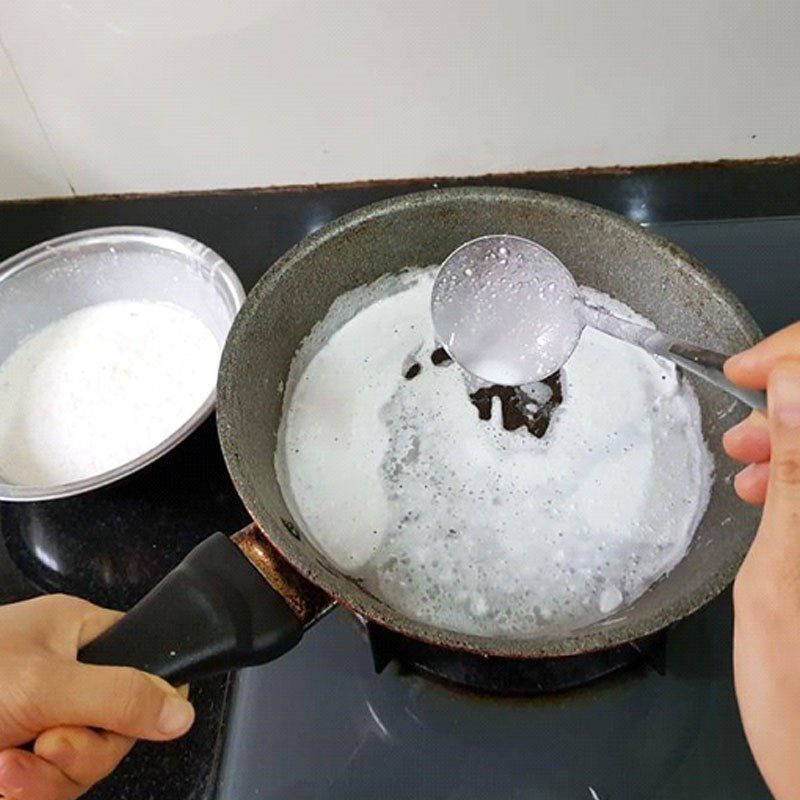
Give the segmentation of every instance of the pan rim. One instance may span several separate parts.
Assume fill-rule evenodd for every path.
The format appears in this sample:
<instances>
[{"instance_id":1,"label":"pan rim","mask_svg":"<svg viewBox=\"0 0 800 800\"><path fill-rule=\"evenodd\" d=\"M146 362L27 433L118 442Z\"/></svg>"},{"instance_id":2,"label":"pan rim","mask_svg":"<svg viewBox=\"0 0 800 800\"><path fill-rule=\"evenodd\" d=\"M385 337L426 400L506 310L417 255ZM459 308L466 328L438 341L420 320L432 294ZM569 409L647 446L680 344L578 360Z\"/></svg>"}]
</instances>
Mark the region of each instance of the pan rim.
<instances>
[{"instance_id":1,"label":"pan rim","mask_svg":"<svg viewBox=\"0 0 800 800\"><path fill-rule=\"evenodd\" d=\"M569 210L592 218L637 241L645 241L705 291L730 307L739 330L747 341L756 342L763 336L754 319L736 296L711 272L676 244L611 211L575 198L538 191L500 187L465 186L400 195L363 207L334 220L297 243L274 263L256 283L235 321L222 354L218 388L217 425L225 462L242 502L271 543L294 569L346 608L400 634L441 647L503 658L543 658L578 655L613 647L652 635L697 611L721 593L733 581L750 541L732 552L697 590L677 597L654 614L622 626L620 617L613 617L586 628L570 630L556 637L494 637L450 631L407 617L352 583L353 591L343 596L339 585L340 579L317 567L302 551L293 552L289 538L270 535L271 528L281 525L260 502L238 457L233 412L235 390L232 375L237 354L245 348L249 327L262 300L292 267L310 252L364 224L408 208L466 201L484 203L511 201L542 204L557 210Z\"/></svg>"}]
</instances>

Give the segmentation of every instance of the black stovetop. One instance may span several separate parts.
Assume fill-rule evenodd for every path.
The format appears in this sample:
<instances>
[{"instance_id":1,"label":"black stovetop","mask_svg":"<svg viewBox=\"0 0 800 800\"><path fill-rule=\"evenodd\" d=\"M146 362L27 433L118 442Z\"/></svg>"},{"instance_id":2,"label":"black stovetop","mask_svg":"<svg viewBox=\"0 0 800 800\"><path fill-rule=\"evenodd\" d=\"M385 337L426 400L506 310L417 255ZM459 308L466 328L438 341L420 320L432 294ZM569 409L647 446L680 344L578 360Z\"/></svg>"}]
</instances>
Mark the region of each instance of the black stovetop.
<instances>
[{"instance_id":1,"label":"black stovetop","mask_svg":"<svg viewBox=\"0 0 800 800\"><path fill-rule=\"evenodd\" d=\"M117 773L90 794L98 800L233 798L397 798L484 797L591 798L590 786L601 800L664 798L753 800L768 796L755 772L740 730L730 682L730 600L725 596L674 629L668 639L666 676L638 669L568 694L515 702L474 698L390 669L375 677L364 635L342 611L333 614L309 634L302 646L271 666L242 672L230 688L226 678L209 679L192 688L199 715L195 728L183 741L167 745L139 745ZM215 529L232 531L247 520L222 463L211 421L174 452L113 496L88 495L52 519L41 509L22 526L7 506L0 505L0 602L14 601L44 590L66 590L110 606L126 608L200 540ZM724 217L798 212L797 172L720 169L516 178L497 181L580 196L647 223L700 258L737 293L767 332L792 321L800 284L800 217L717 220ZM38 241L72 230L110 224L143 224L175 229L208 243L234 266L247 289L295 241L341 213L389 195L431 185L415 184L135 198L108 198L0 204L0 259Z\"/></svg>"}]
</instances>

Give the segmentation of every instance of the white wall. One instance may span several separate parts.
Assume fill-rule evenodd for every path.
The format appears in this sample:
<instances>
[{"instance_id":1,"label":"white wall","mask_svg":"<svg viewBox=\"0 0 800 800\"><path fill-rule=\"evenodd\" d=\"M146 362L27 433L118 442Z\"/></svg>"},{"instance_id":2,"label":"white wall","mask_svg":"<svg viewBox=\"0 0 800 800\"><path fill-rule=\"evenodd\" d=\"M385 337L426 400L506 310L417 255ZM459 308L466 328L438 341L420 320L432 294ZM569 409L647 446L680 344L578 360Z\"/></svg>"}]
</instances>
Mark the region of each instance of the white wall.
<instances>
[{"instance_id":1,"label":"white wall","mask_svg":"<svg viewBox=\"0 0 800 800\"><path fill-rule=\"evenodd\" d=\"M0 0L0 38L11 63L0 60L0 197L85 193L196 189L665 162L794 154L800 151L800 6L796 0L605 0L362 0Z\"/></svg>"},{"instance_id":2,"label":"white wall","mask_svg":"<svg viewBox=\"0 0 800 800\"><path fill-rule=\"evenodd\" d=\"M59 195L69 194L70 189L68 182L53 153L31 106L4 51L0 47L0 198Z\"/></svg>"}]
</instances>

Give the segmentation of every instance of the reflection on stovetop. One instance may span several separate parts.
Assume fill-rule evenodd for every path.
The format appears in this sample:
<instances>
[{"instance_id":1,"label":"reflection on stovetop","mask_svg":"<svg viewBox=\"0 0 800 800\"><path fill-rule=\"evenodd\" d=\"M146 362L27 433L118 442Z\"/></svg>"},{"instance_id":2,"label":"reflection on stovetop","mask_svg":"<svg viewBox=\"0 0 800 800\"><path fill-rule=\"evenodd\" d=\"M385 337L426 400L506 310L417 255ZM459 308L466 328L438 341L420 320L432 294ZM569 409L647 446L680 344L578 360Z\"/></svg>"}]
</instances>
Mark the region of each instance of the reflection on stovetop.
<instances>
[{"instance_id":1,"label":"reflection on stovetop","mask_svg":"<svg viewBox=\"0 0 800 800\"><path fill-rule=\"evenodd\" d=\"M590 789L602 800L767 798L741 733L730 679L730 601L726 596L674 628L666 640L666 674L639 665L576 689L532 697L496 697L461 691L402 668L394 661L378 675L361 627L348 612L337 611L309 632L296 650L272 664L242 672L235 686L217 796L222 800L245 800L262 797L301 800L357 800L384 796L393 800L507 798L593 798Z\"/></svg>"},{"instance_id":2,"label":"reflection on stovetop","mask_svg":"<svg viewBox=\"0 0 800 800\"><path fill-rule=\"evenodd\" d=\"M230 534L249 520L225 470L212 417L174 451L141 472L115 484L79 496L48 502L0 504L0 531L9 554L23 574L40 589L77 594L98 603L121 608L128 607L140 597L194 545L215 531L208 528L209 520Z\"/></svg>"}]
</instances>

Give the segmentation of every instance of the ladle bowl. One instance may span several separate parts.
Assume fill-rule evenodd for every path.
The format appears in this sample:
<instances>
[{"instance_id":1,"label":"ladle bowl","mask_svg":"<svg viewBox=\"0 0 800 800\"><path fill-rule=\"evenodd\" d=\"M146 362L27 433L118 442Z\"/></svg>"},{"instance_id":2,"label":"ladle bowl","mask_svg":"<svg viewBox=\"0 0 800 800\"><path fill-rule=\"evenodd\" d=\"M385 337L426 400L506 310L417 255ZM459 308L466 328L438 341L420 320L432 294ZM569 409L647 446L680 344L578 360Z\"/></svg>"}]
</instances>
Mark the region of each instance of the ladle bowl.
<instances>
[{"instance_id":1,"label":"ladle bowl","mask_svg":"<svg viewBox=\"0 0 800 800\"><path fill-rule=\"evenodd\" d=\"M765 409L767 400L764 392L743 389L730 382L723 374L724 354L667 336L659 330L638 324L587 302L570 272L554 254L540 244L520 236L504 235L486 235L471 240L456 248L442 263L432 291L431 309L434 326L439 341L452 358L470 373L493 384L517 386L543 380L561 368L577 346L583 327L589 325L673 362L755 409Z\"/></svg>"}]
</instances>

